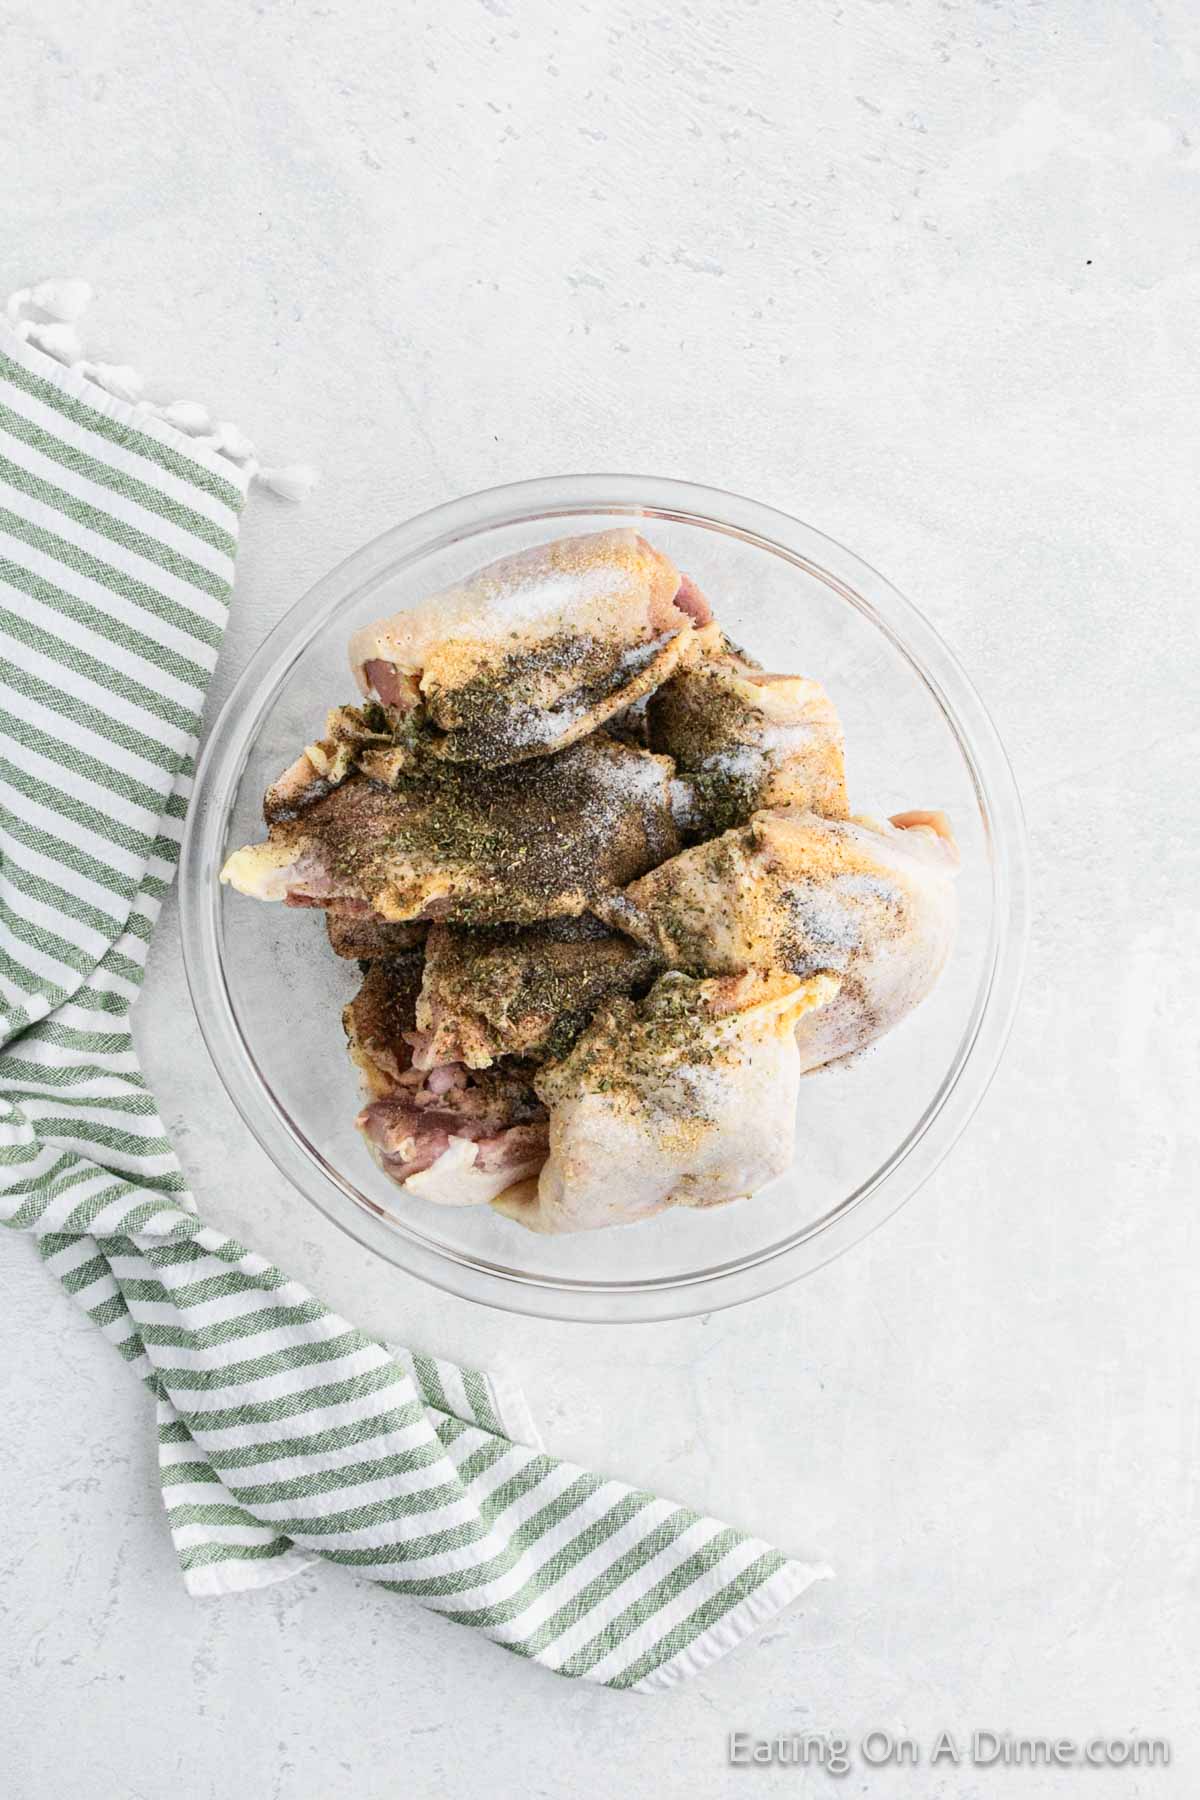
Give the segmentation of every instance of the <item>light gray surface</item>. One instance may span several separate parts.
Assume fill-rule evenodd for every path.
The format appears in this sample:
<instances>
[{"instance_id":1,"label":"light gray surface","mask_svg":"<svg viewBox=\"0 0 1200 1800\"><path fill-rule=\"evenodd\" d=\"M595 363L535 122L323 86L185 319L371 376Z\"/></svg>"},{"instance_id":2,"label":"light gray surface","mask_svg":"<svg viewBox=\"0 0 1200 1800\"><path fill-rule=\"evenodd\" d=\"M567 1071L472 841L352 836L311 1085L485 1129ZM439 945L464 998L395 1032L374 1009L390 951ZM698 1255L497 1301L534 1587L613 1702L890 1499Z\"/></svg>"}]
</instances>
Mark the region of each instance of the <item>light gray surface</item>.
<instances>
[{"instance_id":1,"label":"light gray surface","mask_svg":"<svg viewBox=\"0 0 1200 1800\"><path fill-rule=\"evenodd\" d=\"M371 1800L376 1796L821 1792L828 1777L724 1768L728 1730L997 1728L1068 1735L1165 1733L1176 1748L1167 1774L852 1771L844 1791L928 1795L1195 1792L1197 1310L1194 1154L1197 861L1195 658L1198 25L1187 0L640 5L514 0L383 5L50 3L0 9L0 281L81 272L100 290L88 340L95 353L143 363L159 396L199 395L278 455L322 462L326 482L299 512L262 497L247 510L236 605L217 690L311 579L384 525L461 491L555 469L640 468L722 484L794 511L875 561L947 632L993 709L1027 798L1038 895L1026 1001L1006 1065L967 1138L907 1211L835 1267L751 1309L627 1333L510 1320L417 1288L298 1207L237 1120L205 1055L186 1000L172 907L160 927L138 1025L146 1063L204 1208L373 1330L518 1372L555 1449L677 1495L836 1565L840 1578L673 1700L635 1701L568 1685L389 1597L320 1571L258 1596L199 1604L184 1598L159 1507L146 1399L18 1242L0 1246L1 1766L13 1797Z\"/></svg>"}]
</instances>

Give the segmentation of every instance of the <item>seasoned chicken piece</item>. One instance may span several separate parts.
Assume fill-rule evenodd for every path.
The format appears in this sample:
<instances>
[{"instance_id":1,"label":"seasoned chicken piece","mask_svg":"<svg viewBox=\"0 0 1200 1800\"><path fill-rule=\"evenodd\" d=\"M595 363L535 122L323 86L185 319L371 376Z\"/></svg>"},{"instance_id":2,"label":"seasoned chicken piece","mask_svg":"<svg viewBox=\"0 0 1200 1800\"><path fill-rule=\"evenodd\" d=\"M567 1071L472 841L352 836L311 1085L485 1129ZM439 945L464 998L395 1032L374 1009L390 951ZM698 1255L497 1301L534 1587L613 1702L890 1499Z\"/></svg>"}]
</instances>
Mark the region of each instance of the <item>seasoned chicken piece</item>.
<instances>
[{"instance_id":1,"label":"seasoned chicken piece","mask_svg":"<svg viewBox=\"0 0 1200 1800\"><path fill-rule=\"evenodd\" d=\"M658 968L652 953L586 915L532 926L470 929L436 925L429 930L422 990L417 1007L417 1025L430 1036L430 1055L438 1062L460 1060L472 1069L485 1067L502 1054L538 1062L565 1054L603 1001L648 988Z\"/></svg>"},{"instance_id":2,"label":"seasoned chicken piece","mask_svg":"<svg viewBox=\"0 0 1200 1800\"><path fill-rule=\"evenodd\" d=\"M423 976L423 955L420 950L372 962L359 991L343 1010L342 1020L347 1036L349 1057L360 1071L364 1092L375 1099L393 1092L412 1065L416 1009Z\"/></svg>"},{"instance_id":3,"label":"seasoned chicken piece","mask_svg":"<svg viewBox=\"0 0 1200 1800\"><path fill-rule=\"evenodd\" d=\"M415 779L436 778L438 764L445 759L441 752L442 739L428 727L422 706L404 715L372 701L363 707L343 705L328 712L324 737L310 744L265 792L263 814L268 825L293 817L357 772L391 788Z\"/></svg>"},{"instance_id":4,"label":"seasoned chicken piece","mask_svg":"<svg viewBox=\"0 0 1200 1800\"><path fill-rule=\"evenodd\" d=\"M836 819L847 816L842 729L834 707L819 684L802 676L767 674L730 646L716 625L702 629L674 674L646 702L646 742L650 748L669 754L694 785L702 831L708 836L744 822L754 812L767 807L798 806Z\"/></svg>"},{"instance_id":5,"label":"seasoned chicken piece","mask_svg":"<svg viewBox=\"0 0 1200 1800\"><path fill-rule=\"evenodd\" d=\"M421 975L421 959L419 955L373 963L360 990L343 1014L351 1058L360 1069L368 1102L355 1120L373 1156L386 1174L407 1192L442 1205L485 1204L514 1182L536 1174L545 1158L548 1138L547 1113L529 1082L529 1070L510 1062L474 1074L459 1063L439 1064L414 1060L425 1044L414 1022Z\"/></svg>"},{"instance_id":6,"label":"seasoned chicken piece","mask_svg":"<svg viewBox=\"0 0 1200 1800\"><path fill-rule=\"evenodd\" d=\"M356 773L297 813L277 816L266 841L237 851L227 859L220 878L252 897L372 913L382 920L453 919L483 923L526 922L581 913L598 894L623 885L679 849L678 786L670 760L638 751L598 734L553 757L482 773L459 765L437 764L420 778L402 778L391 790Z\"/></svg>"},{"instance_id":7,"label":"seasoned chicken piece","mask_svg":"<svg viewBox=\"0 0 1200 1800\"><path fill-rule=\"evenodd\" d=\"M535 1231L557 1234L636 1222L672 1206L707 1207L751 1194L790 1166L794 1152L794 1117L800 1071L795 1027L836 995L837 978L747 974L700 981L674 972L661 977L644 1001L617 1000L599 1014L565 1059L538 1072L534 1086L550 1111L549 1156L538 1178L510 1188L493 1202L497 1209Z\"/></svg>"},{"instance_id":8,"label":"seasoned chicken piece","mask_svg":"<svg viewBox=\"0 0 1200 1800\"><path fill-rule=\"evenodd\" d=\"M695 632L712 617L703 596L672 562L630 528L557 540L507 557L411 608L357 631L350 641L350 661L360 691L400 716L415 714L435 753L452 760L501 765L541 756L569 745L657 686L670 674Z\"/></svg>"},{"instance_id":9,"label":"seasoned chicken piece","mask_svg":"<svg viewBox=\"0 0 1200 1800\"><path fill-rule=\"evenodd\" d=\"M330 947L338 957L363 961L394 957L422 946L428 929L424 923L384 921L370 913L348 912L344 914L328 908L323 910Z\"/></svg>"},{"instance_id":10,"label":"seasoned chicken piece","mask_svg":"<svg viewBox=\"0 0 1200 1800\"><path fill-rule=\"evenodd\" d=\"M805 977L824 970L840 976L838 999L800 1022L798 1042L805 1070L853 1053L891 1029L930 992L950 952L956 921L954 879L959 857L948 822L941 813L905 813L885 825L863 817L834 821L791 808L756 813L745 826L693 847L636 881L616 902L599 902L604 918L639 937L670 966L710 974L776 969Z\"/></svg>"}]
</instances>

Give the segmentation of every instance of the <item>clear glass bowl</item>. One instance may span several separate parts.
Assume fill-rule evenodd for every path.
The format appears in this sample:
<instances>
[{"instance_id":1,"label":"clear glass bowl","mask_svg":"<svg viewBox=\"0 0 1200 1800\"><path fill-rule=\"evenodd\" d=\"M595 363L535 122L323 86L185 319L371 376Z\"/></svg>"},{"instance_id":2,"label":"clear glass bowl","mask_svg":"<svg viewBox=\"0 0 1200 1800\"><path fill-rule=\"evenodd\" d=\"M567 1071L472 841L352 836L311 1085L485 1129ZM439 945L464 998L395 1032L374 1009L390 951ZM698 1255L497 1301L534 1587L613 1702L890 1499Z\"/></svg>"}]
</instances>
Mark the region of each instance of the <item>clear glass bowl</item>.
<instances>
[{"instance_id":1,"label":"clear glass bowl","mask_svg":"<svg viewBox=\"0 0 1200 1800\"><path fill-rule=\"evenodd\" d=\"M914 1193L953 1144L987 1088L1010 1028L1018 993L1027 915L1024 838L1019 799L1005 754L981 702L936 632L885 580L844 548L792 518L745 498L658 477L570 476L514 484L454 501L387 532L321 580L274 630L245 670L206 743L182 852L181 897L185 965L201 1027L220 1076L250 1129L297 1190L365 1246L415 1275L467 1298L550 1318L616 1322L680 1317L749 1300L809 1273L867 1234ZM328 706L353 696L345 648L351 631L511 551L542 540L636 521L712 598L722 625L768 667L814 675L829 690L845 724L852 805L877 817L919 806L948 812L962 848L961 931L939 987L910 1020L847 1068L815 1073L802 1083L792 1170L755 1196L712 1211L671 1210L646 1223L561 1238L535 1236L486 1208L445 1209L403 1194L379 1172L354 1128L358 1088L345 1052L339 1012L359 982L357 967L328 953L320 914L257 903L219 885L218 871L229 849L260 836L263 789L320 730Z\"/></svg>"}]
</instances>

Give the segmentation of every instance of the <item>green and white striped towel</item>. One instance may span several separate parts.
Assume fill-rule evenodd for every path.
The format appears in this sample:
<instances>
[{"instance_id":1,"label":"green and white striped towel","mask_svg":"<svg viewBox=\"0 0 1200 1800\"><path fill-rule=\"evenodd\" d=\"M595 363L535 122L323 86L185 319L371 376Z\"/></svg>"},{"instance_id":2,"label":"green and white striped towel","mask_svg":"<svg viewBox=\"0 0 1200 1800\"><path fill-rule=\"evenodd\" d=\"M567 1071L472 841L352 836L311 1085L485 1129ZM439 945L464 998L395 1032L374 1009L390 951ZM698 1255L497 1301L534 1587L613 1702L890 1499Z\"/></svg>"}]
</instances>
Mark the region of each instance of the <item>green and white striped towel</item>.
<instances>
[{"instance_id":1,"label":"green and white striped towel","mask_svg":"<svg viewBox=\"0 0 1200 1800\"><path fill-rule=\"evenodd\" d=\"M151 932L176 863L204 694L221 642L250 467L166 423L158 410L106 393L82 364L66 368L33 345L21 319L0 329L0 1220L34 1237L50 1269L155 1395L166 1512L189 1590L212 1595L280 1579L320 1557L349 1568L562 1673L618 1688L657 1691L706 1666L824 1574L714 1520L544 1454L520 1398L486 1375L380 1343L353 1327L260 1257L200 1221L137 1061L128 1024Z\"/></svg>"}]
</instances>

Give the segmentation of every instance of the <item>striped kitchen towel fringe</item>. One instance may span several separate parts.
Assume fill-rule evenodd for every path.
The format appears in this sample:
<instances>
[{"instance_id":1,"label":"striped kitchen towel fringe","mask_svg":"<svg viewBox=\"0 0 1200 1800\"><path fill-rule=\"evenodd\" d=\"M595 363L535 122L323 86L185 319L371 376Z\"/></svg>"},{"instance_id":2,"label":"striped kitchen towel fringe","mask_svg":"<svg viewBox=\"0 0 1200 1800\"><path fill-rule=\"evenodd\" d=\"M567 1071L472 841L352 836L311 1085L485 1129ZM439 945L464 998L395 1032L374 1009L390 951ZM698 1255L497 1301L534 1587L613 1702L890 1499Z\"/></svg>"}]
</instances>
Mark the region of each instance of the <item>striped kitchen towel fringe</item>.
<instances>
[{"instance_id":1,"label":"striped kitchen towel fringe","mask_svg":"<svg viewBox=\"0 0 1200 1800\"><path fill-rule=\"evenodd\" d=\"M204 696L224 632L242 504L258 463L239 432L209 425L204 409L156 407L136 399L132 371L84 361L75 339L53 334L55 309L79 313L76 284L54 284L17 296L0 333L0 1220L34 1237L50 1269L156 1397L162 1493L188 1589L214 1595L277 1580L318 1559L340 1564L563 1674L623 1689L658 1691L708 1665L826 1573L688 1509L546 1455L519 1396L487 1375L382 1343L359 1331L266 1261L201 1222L138 1064L128 1023L151 933L177 860ZM278 470L275 485L298 492L305 481Z\"/></svg>"}]
</instances>

